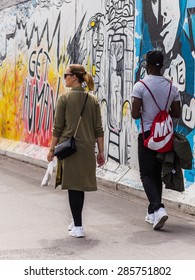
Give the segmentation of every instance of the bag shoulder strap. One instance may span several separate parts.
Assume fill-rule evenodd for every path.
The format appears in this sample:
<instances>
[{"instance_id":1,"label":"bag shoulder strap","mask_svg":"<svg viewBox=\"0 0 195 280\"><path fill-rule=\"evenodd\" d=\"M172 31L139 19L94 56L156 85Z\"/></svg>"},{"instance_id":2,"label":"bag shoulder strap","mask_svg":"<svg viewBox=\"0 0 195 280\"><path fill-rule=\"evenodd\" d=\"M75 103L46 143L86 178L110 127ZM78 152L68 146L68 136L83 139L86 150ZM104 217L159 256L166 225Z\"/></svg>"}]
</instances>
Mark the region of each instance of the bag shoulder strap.
<instances>
[{"instance_id":1,"label":"bag shoulder strap","mask_svg":"<svg viewBox=\"0 0 195 280\"><path fill-rule=\"evenodd\" d=\"M141 80L140 81L147 89L151 95L155 103L160 111L162 111L157 102L153 94L147 85ZM169 92L166 103L165 108L164 110L168 109L167 108L168 103L172 87L172 83L170 80L170 87Z\"/></svg>"},{"instance_id":2,"label":"bag shoulder strap","mask_svg":"<svg viewBox=\"0 0 195 280\"><path fill-rule=\"evenodd\" d=\"M75 132L73 137L75 138L80 124L82 117L85 107L88 97L88 93L87 92L86 96L83 106L81 112L77 125Z\"/></svg>"},{"instance_id":3,"label":"bag shoulder strap","mask_svg":"<svg viewBox=\"0 0 195 280\"><path fill-rule=\"evenodd\" d=\"M159 106L154 96L148 86L141 80L138 82L141 82L147 89L151 95L155 103L160 111L162 111ZM165 107L165 111L167 108L168 102L170 95L172 87L172 81L170 81L170 87L168 96L167 101ZM144 130L143 123L143 119L141 114L141 120L142 132L143 140L145 140Z\"/></svg>"},{"instance_id":4,"label":"bag shoulder strap","mask_svg":"<svg viewBox=\"0 0 195 280\"><path fill-rule=\"evenodd\" d=\"M83 106L80 116L82 117L84 110L88 97L88 93L87 92L86 96Z\"/></svg>"}]
</instances>

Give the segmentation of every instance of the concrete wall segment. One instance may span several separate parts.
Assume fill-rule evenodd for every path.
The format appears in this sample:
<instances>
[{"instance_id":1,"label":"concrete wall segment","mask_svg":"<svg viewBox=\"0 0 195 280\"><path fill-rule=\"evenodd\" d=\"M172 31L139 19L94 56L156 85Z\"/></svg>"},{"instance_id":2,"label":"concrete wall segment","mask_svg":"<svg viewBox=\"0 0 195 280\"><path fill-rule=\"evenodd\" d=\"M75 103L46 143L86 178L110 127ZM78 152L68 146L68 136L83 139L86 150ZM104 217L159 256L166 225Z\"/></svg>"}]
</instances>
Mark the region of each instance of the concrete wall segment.
<instances>
[{"instance_id":1,"label":"concrete wall segment","mask_svg":"<svg viewBox=\"0 0 195 280\"><path fill-rule=\"evenodd\" d=\"M1 0L0 10L2 10L9 7L14 6L14 5L23 3L29 1L27 0Z\"/></svg>"}]
</instances>

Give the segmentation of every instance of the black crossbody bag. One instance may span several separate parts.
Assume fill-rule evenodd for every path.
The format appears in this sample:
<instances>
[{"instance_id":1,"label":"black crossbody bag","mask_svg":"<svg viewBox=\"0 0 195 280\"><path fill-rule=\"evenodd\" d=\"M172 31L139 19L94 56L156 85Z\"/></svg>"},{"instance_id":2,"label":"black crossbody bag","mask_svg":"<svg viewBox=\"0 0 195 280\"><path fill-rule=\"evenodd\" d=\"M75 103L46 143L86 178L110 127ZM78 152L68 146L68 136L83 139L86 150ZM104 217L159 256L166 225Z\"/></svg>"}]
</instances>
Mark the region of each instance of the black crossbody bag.
<instances>
[{"instance_id":1,"label":"black crossbody bag","mask_svg":"<svg viewBox=\"0 0 195 280\"><path fill-rule=\"evenodd\" d=\"M63 142L55 147L54 152L54 156L57 156L58 159L61 160L73 154L77 151L77 148L75 138L81 121L84 110L88 96L88 93L87 93L82 110L79 118L75 132L73 136L67 139Z\"/></svg>"}]
</instances>

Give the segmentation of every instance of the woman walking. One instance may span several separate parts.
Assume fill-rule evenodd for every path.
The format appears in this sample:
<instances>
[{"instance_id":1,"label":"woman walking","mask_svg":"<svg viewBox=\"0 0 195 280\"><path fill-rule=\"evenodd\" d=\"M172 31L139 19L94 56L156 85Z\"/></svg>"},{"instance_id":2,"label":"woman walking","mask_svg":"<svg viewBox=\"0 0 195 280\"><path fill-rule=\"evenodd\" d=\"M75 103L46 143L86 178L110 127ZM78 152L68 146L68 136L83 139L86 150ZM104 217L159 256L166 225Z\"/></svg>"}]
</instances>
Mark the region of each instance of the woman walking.
<instances>
[{"instance_id":1,"label":"woman walking","mask_svg":"<svg viewBox=\"0 0 195 280\"><path fill-rule=\"evenodd\" d=\"M93 79L90 73L86 72L84 67L79 64L73 64L68 66L64 75L66 86L71 88L70 90L59 97L56 108L51 144L47 158L48 162L52 160L54 156L54 149L57 144L61 143L66 139L74 135L76 128L87 93L88 96L80 124L75 139L76 137L77 152L70 156L62 160L58 160L56 179L56 187L62 184L62 190L68 189L69 203L73 218L73 222L68 227L69 235L75 237L84 237L84 231L82 225L82 212L84 201L84 191L97 191L96 174L95 142L97 142L98 153L97 154L97 162L100 167L105 163L104 154L104 132L103 132L100 106L96 97L92 94L86 92L82 85L85 83L90 91L94 91L94 84Z\"/></svg>"}]
</instances>

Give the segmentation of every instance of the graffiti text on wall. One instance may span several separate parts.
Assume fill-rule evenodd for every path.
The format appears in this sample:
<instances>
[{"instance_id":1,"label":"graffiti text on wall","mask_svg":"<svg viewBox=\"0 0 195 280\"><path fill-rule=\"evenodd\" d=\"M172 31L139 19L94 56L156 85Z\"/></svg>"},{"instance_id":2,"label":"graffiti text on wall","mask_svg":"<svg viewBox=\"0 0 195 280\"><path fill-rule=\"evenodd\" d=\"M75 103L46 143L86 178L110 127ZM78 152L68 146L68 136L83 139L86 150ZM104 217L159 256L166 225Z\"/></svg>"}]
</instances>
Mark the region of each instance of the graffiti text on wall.
<instances>
[{"instance_id":1,"label":"graffiti text on wall","mask_svg":"<svg viewBox=\"0 0 195 280\"><path fill-rule=\"evenodd\" d=\"M33 140L36 144L45 145L44 141L49 141L48 140L48 137L50 137L55 109L56 100L58 96L59 92L60 78L58 80L58 84L57 89L55 94L49 83L47 79L48 67L51 60L48 53L41 48L38 52L35 49L31 54L29 60L29 73L30 77L26 79L26 89L24 95L24 107L23 111L26 122L27 129L29 133L33 136ZM39 139L39 135L43 136Z\"/></svg>"}]
</instances>

